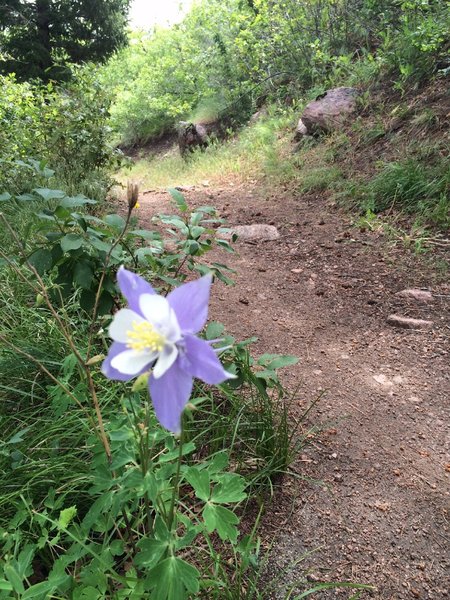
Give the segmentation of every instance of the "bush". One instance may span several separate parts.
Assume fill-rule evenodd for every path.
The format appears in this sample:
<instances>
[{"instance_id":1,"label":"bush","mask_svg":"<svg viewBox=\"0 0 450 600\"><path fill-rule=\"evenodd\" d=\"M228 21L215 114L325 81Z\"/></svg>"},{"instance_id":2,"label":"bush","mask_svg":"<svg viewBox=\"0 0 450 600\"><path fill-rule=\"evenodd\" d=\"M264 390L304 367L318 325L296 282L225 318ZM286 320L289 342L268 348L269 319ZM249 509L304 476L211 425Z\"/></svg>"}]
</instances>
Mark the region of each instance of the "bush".
<instances>
[{"instance_id":1,"label":"bush","mask_svg":"<svg viewBox=\"0 0 450 600\"><path fill-rule=\"evenodd\" d=\"M16 193L23 193L40 183L39 176L29 159L41 164L41 170L45 163L53 168L56 181L69 193L82 192L103 200L105 192L111 185L111 169L120 161L120 155L113 147L110 140L110 128L108 124L110 99L89 70L79 70L77 78L65 87L60 87L50 83L45 86L27 83L17 83L13 76L0 77L0 193L6 190Z\"/></svg>"}]
</instances>

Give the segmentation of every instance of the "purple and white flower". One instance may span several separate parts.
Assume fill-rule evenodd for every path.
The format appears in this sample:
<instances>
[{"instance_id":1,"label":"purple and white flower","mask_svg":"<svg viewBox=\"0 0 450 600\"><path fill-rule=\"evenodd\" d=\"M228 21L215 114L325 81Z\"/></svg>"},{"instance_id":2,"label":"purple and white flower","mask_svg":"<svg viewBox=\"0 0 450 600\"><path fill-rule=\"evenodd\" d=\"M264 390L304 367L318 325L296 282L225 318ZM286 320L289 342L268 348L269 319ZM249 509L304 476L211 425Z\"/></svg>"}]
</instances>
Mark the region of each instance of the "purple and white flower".
<instances>
[{"instance_id":1,"label":"purple and white flower","mask_svg":"<svg viewBox=\"0 0 450 600\"><path fill-rule=\"evenodd\" d=\"M151 285L141 277L121 267L118 272L118 283L121 291L127 300L129 307L120 310L115 314L108 333L114 341L102 366L102 373L110 379L126 381L152 370L149 379L149 390L158 420L170 431L179 433L181 425L181 415L192 391L194 376L209 384L218 384L233 376L224 370L214 350L209 343L195 335L204 327L207 319L208 305L212 276L207 275L195 281L184 284L172 291L167 298L156 294Z\"/></svg>"}]
</instances>

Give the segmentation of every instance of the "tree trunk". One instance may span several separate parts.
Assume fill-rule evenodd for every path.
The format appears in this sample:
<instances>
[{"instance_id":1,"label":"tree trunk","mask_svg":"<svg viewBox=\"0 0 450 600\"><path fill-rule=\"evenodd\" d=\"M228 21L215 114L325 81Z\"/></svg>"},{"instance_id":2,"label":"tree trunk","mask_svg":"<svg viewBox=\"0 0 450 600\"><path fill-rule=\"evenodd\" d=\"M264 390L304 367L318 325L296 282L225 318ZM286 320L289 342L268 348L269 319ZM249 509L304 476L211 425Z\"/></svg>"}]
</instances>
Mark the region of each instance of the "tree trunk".
<instances>
[{"instance_id":1,"label":"tree trunk","mask_svg":"<svg viewBox=\"0 0 450 600\"><path fill-rule=\"evenodd\" d=\"M40 69L44 72L50 68L53 63L51 53L50 24L50 0L36 0L36 21L38 50L38 62Z\"/></svg>"}]
</instances>

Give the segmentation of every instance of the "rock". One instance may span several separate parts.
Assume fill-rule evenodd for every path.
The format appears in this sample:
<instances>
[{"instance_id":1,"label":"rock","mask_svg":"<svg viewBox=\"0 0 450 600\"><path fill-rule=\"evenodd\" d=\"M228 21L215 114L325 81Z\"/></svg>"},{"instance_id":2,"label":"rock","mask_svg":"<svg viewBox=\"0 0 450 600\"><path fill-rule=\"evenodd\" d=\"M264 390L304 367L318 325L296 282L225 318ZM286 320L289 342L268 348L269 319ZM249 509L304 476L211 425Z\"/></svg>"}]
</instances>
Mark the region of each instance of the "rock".
<instances>
[{"instance_id":1,"label":"rock","mask_svg":"<svg viewBox=\"0 0 450 600\"><path fill-rule=\"evenodd\" d=\"M428 320L417 319L399 316L400 315L391 314L387 319L388 324L399 328L408 329L428 329L433 326L433 322Z\"/></svg>"},{"instance_id":2,"label":"rock","mask_svg":"<svg viewBox=\"0 0 450 600\"><path fill-rule=\"evenodd\" d=\"M354 88L340 87L329 90L315 100L307 105L300 120L306 130L306 134L311 135L318 132L328 132L339 127L349 115L355 112L356 108L356 99L359 92ZM301 131L304 131L302 126Z\"/></svg>"},{"instance_id":3,"label":"rock","mask_svg":"<svg viewBox=\"0 0 450 600\"><path fill-rule=\"evenodd\" d=\"M233 234L238 235L238 241L271 241L276 240L281 236L275 226L264 224L253 224L251 225L242 225L233 227L226 232L222 237L231 238Z\"/></svg>"},{"instance_id":4,"label":"rock","mask_svg":"<svg viewBox=\"0 0 450 600\"><path fill-rule=\"evenodd\" d=\"M401 291L396 294L396 296L401 297L409 298L417 301L425 303L433 301L433 296L431 292L424 290L413 288L407 289Z\"/></svg>"},{"instance_id":5,"label":"rock","mask_svg":"<svg viewBox=\"0 0 450 600\"><path fill-rule=\"evenodd\" d=\"M249 121L251 125L255 123L261 119L267 116L267 109L263 108L256 112L251 116Z\"/></svg>"},{"instance_id":6,"label":"rock","mask_svg":"<svg viewBox=\"0 0 450 600\"><path fill-rule=\"evenodd\" d=\"M179 123L178 132L178 143L181 155L185 156L186 152L192 151L197 148L205 148L208 144L208 133L206 127L200 124L182 121Z\"/></svg>"},{"instance_id":7,"label":"rock","mask_svg":"<svg viewBox=\"0 0 450 600\"><path fill-rule=\"evenodd\" d=\"M295 134L295 140L298 141L303 137L308 135L308 130L306 126L303 122L302 119L300 119L297 126Z\"/></svg>"},{"instance_id":8,"label":"rock","mask_svg":"<svg viewBox=\"0 0 450 600\"><path fill-rule=\"evenodd\" d=\"M375 381L381 385L386 386L392 386L392 382L383 374L377 374L379 375L374 375L373 378Z\"/></svg>"}]
</instances>

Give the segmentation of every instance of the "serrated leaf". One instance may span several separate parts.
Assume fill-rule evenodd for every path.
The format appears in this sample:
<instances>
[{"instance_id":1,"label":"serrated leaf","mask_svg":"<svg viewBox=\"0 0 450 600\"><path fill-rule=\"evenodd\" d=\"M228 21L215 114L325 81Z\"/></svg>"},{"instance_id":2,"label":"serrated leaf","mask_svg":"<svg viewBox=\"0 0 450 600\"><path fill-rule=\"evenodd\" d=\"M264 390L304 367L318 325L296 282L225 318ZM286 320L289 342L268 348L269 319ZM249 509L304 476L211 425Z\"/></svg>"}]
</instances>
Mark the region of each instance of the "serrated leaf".
<instances>
[{"instance_id":1,"label":"serrated leaf","mask_svg":"<svg viewBox=\"0 0 450 600\"><path fill-rule=\"evenodd\" d=\"M221 476L218 484L215 486L211 495L211 501L217 503L222 504L239 502L245 499L247 495L244 491L246 487L246 483L245 479L238 475L229 473Z\"/></svg>"},{"instance_id":2,"label":"serrated leaf","mask_svg":"<svg viewBox=\"0 0 450 600\"><path fill-rule=\"evenodd\" d=\"M61 248L63 252L67 252L78 249L82 246L83 242L83 237L77 234L71 233L65 235L60 241Z\"/></svg>"},{"instance_id":3,"label":"serrated leaf","mask_svg":"<svg viewBox=\"0 0 450 600\"><path fill-rule=\"evenodd\" d=\"M210 497L211 493L210 484L210 480L209 475L207 470L201 470L195 467L189 467L184 474L185 479L192 487L197 497L203 501L207 501Z\"/></svg>"},{"instance_id":4,"label":"serrated leaf","mask_svg":"<svg viewBox=\"0 0 450 600\"><path fill-rule=\"evenodd\" d=\"M172 198L175 202L178 208L181 212L186 212L188 209L188 207L183 194L178 190L175 188L169 188L168 191L172 197Z\"/></svg>"},{"instance_id":5,"label":"serrated leaf","mask_svg":"<svg viewBox=\"0 0 450 600\"><path fill-rule=\"evenodd\" d=\"M43 275L47 271L51 269L53 261L52 260L52 255L50 251L46 249L39 249L35 252L28 258L28 262L35 268L39 275Z\"/></svg>"},{"instance_id":6,"label":"serrated leaf","mask_svg":"<svg viewBox=\"0 0 450 600\"><path fill-rule=\"evenodd\" d=\"M21 578L29 577L33 571L31 565L34 555L36 551L36 546L33 544L26 544L19 554L17 560L18 572Z\"/></svg>"},{"instance_id":7,"label":"serrated leaf","mask_svg":"<svg viewBox=\"0 0 450 600\"><path fill-rule=\"evenodd\" d=\"M62 529L66 529L75 517L77 514L77 506L73 506L68 508L61 511L59 517L58 522L58 526Z\"/></svg>"},{"instance_id":8,"label":"serrated leaf","mask_svg":"<svg viewBox=\"0 0 450 600\"><path fill-rule=\"evenodd\" d=\"M3 568L4 574L9 582L10 582L12 586L14 591L18 594L23 594L25 590L23 584L22 579L16 569L10 564L5 564Z\"/></svg>"},{"instance_id":9,"label":"serrated leaf","mask_svg":"<svg viewBox=\"0 0 450 600\"><path fill-rule=\"evenodd\" d=\"M223 541L229 540L236 544L238 532L236 526L239 522L238 517L230 510L222 506L209 503L203 508L203 518L208 532L211 533L216 530Z\"/></svg>"}]
</instances>

